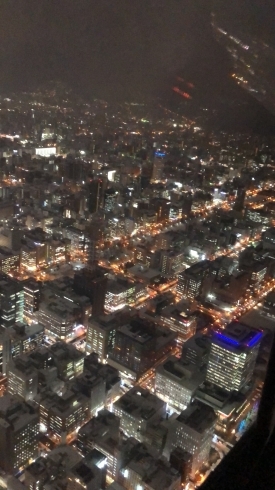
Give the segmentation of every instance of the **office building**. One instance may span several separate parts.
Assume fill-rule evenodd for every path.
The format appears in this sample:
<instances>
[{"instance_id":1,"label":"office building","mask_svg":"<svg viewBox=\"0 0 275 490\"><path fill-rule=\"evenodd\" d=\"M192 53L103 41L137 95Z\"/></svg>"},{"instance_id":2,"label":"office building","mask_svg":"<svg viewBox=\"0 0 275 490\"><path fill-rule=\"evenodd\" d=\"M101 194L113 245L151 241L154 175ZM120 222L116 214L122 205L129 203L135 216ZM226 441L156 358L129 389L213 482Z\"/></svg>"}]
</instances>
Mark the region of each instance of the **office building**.
<instances>
[{"instance_id":1,"label":"office building","mask_svg":"<svg viewBox=\"0 0 275 490\"><path fill-rule=\"evenodd\" d=\"M104 362L107 358L109 352L114 348L115 342L115 334L119 324L118 318L113 314L104 315L97 317L90 317L88 324L86 338L86 354L96 353L100 362Z\"/></svg>"},{"instance_id":2,"label":"office building","mask_svg":"<svg viewBox=\"0 0 275 490\"><path fill-rule=\"evenodd\" d=\"M25 355L22 355L9 362L8 367L8 377L7 390L9 394L14 395L18 395L26 401L33 400L37 394L38 390L38 373L29 357Z\"/></svg>"},{"instance_id":3,"label":"office building","mask_svg":"<svg viewBox=\"0 0 275 490\"><path fill-rule=\"evenodd\" d=\"M239 391L251 382L260 344L263 337L263 332L249 327L238 322L232 322L222 331L214 333L212 338L206 376L206 381L229 392L234 391Z\"/></svg>"},{"instance_id":4,"label":"office building","mask_svg":"<svg viewBox=\"0 0 275 490\"><path fill-rule=\"evenodd\" d=\"M88 209L90 213L95 213L99 211L101 204L102 206L103 196L103 181L100 179L95 179L90 182L89 183L87 187L88 189L88 196L87 201Z\"/></svg>"},{"instance_id":5,"label":"office building","mask_svg":"<svg viewBox=\"0 0 275 490\"><path fill-rule=\"evenodd\" d=\"M38 282L31 278L23 282L24 300L24 318L29 324L35 319L35 315L38 311L39 307L41 293L40 291L40 287Z\"/></svg>"},{"instance_id":6,"label":"office building","mask_svg":"<svg viewBox=\"0 0 275 490\"><path fill-rule=\"evenodd\" d=\"M2 348L0 356L0 369L2 369L2 374L7 374L7 365L10 360L24 353L28 353L34 350L37 346L42 344L44 337L44 330L42 324L38 324L26 325L21 323L17 323L12 327L7 328L1 336L1 342Z\"/></svg>"},{"instance_id":7,"label":"office building","mask_svg":"<svg viewBox=\"0 0 275 490\"><path fill-rule=\"evenodd\" d=\"M137 440L142 441L147 428L151 423L158 419L166 417L166 403L156 396L150 393L149 391L139 387L134 387L120 398L113 404L113 411L118 418L119 416L121 423L121 428L128 437L135 437Z\"/></svg>"},{"instance_id":8,"label":"office building","mask_svg":"<svg viewBox=\"0 0 275 490\"><path fill-rule=\"evenodd\" d=\"M157 453L151 448L144 444L135 444L132 449L120 472L118 480L123 486L129 490L180 490L181 486L181 477L178 471L173 468L165 458L158 459Z\"/></svg>"},{"instance_id":9,"label":"office building","mask_svg":"<svg viewBox=\"0 0 275 490\"><path fill-rule=\"evenodd\" d=\"M0 271L5 274L8 274L12 276L18 274L20 269L20 251L16 252L6 247L0 247Z\"/></svg>"},{"instance_id":10,"label":"office building","mask_svg":"<svg viewBox=\"0 0 275 490\"><path fill-rule=\"evenodd\" d=\"M119 310L132 303L136 301L136 294L137 284L127 279L126 279L117 276L116 280L109 280L107 284L107 288L105 302L105 309L107 313L111 313Z\"/></svg>"},{"instance_id":11,"label":"office building","mask_svg":"<svg viewBox=\"0 0 275 490\"><path fill-rule=\"evenodd\" d=\"M106 385L105 381L102 377L87 371L77 377L74 381L73 386L77 392L82 393L89 398L90 403L89 404L90 415L94 416L98 410L103 408L105 404L106 396Z\"/></svg>"},{"instance_id":12,"label":"office building","mask_svg":"<svg viewBox=\"0 0 275 490\"><path fill-rule=\"evenodd\" d=\"M107 473L111 478L116 479L118 476L119 469L117 463L117 456L119 445L121 440L120 427L120 419L114 414L105 409L100 411L99 411L96 417L94 417L79 429L77 440L77 445L84 456L94 449L98 450L106 456L107 460Z\"/></svg>"},{"instance_id":13,"label":"office building","mask_svg":"<svg viewBox=\"0 0 275 490\"><path fill-rule=\"evenodd\" d=\"M44 326L46 335L55 341L59 340L70 341L78 335L76 329L81 322L81 311L74 302L64 296L63 298L53 295L47 299L45 298L40 304L38 315L39 322Z\"/></svg>"},{"instance_id":14,"label":"office building","mask_svg":"<svg viewBox=\"0 0 275 490\"><path fill-rule=\"evenodd\" d=\"M166 355L172 354L176 344L176 333L170 331L166 328L158 327L142 318L138 318L130 321L130 323L123 325L116 330L115 343L114 347L109 355L108 362L120 371L121 377L125 374L133 380L139 379L145 372L154 367L156 363Z\"/></svg>"},{"instance_id":15,"label":"office building","mask_svg":"<svg viewBox=\"0 0 275 490\"><path fill-rule=\"evenodd\" d=\"M153 162L152 179L152 181L161 181L163 176L164 164L164 163L163 159L159 158L155 158Z\"/></svg>"},{"instance_id":16,"label":"office building","mask_svg":"<svg viewBox=\"0 0 275 490\"><path fill-rule=\"evenodd\" d=\"M166 402L169 406L178 411L185 410L192 400L198 387L201 385L204 380L205 375L199 371L197 367L192 364L180 360L173 356L172 356L156 367L155 388L155 394L160 398Z\"/></svg>"},{"instance_id":17,"label":"office building","mask_svg":"<svg viewBox=\"0 0 275 490\"><path fill-rule=\"evenodd\" d=\"M178 275L177 294L181 297L190 299L194 299L199 296L202 290L203 281L209 272L210 268L211 262L207 260L204 260L193 265Z\"/></svg>"},{"instance_id":18,"label":"office building","mask_svg":"<svg viewBox=\"0 0 275 490\"><path fill-rule=\"evenodd\" d=\"M73 490L97 490L105 488L105 476L103 456L100 453L84 458L74 449L70 446L60 445L51 451L44 457L40 456L36 461L27 466L25 473L25 487L29 490L41 490L45 489L50 490L64 489Z\"/></svg>"},{"instance_id":19,"label":"office building","mask_svg":"<svg viewBox=\"0 0 275 490\"><path fill-rule=\"evenodd\" d=\"M104 208L105 212L112 212L116 206L118 194L113 188L112 188L105 190L104 199Z\"/></svg>"},{"instance_id":20,"label":"office building","mask_svg":"<svg viewBox=\"0 0 275 490\"><path fill-rule=\"evenodd\" d=\"M37 395L36 400L39 405L40 419L40 427L46 432L48 432L55 437L61 442L65 443L68 438L76 433L81 426L89 420L90 416L90 401L89 397L80 392L76 392L68 390L60 396L56 395L51 391L47 391Z\"/></svg>"},{"instance_id":21,"label":"office building","mask_svg":"<svg viewBox=\"0 0 275 490\"><path fill-rule=\"evenodd\" d=\"M181 357L183 361L190 363L196 366L200 369L206 366L208 362L208 359L210 351L211 343L211 339L209 336L199 333L191 337L183 344L182 349L182 353Z\"/></svg>"},{"instance_id":22,"label":"office building","mask_svg":"<svg viewBox=\"0 0 275 490\"><path fill-rule=\"evenodd\" d=\"M99 362L97 354L93 353L85 357L84 362L84 369L85 373L96 379L100 377L103 381L105 389L105 400L104 405L110 405L120 394L120 388L121 380L119 375L119 371L107 363L103 363Z\"/></svg>"},{"instance_id":23,"label":"office building","mask_svg":"<svg viewBox=\"0 0 275 490\"><path fill-rule=\"evenodd\" d=\"M38 454L39 415L37 410L31 405L25 402L19 400L15 397L8 394L0 398L0 457L2 470L10 474L15 474L26 466L31 460L35 460Z\"/></svg>"},{"instance_id":24,"label":"office building","mask_svg":"<svg viewBox=\"0 0 275 490\"><path fill-rule=\"evenodd\" d=\"M4 274L0 274L0 326L2 330L12 327L15 323L19 322L23 323L24 297L23 284L20 282Z\"/></svg>"},{"instance_id":25,"label":"office building","mask_svg":"<svg viewBox=\"0 0 275 490\"><path fill-rule=\"evenodd\" d=\"M26 467L24 484L28 490L42 490L49 487L50 489L54 488L54 484L60 484L64 480L75 465L82 461L82 456L74 449L68 445L61 445L47 453L46 457L40 456L33 462Z\"/></svg>"},{"instance_id":26,"label":"office building","mask_svg":"<svg viewBox=\"0 0 275 490\"><path fill-rule=\"evenodd\" d=\"M72 380L83 373L84 361L85 354L80 351L72 344L70 344L63 342L56 342L48 348L49 353L52 358L54 365L57 367L58 375L63 381L68 381Z\"/></svg>"},{"instance_id":27,"label":"office building","mask_svg":"<svg viewBox=\"0 0 275 490\"><path fill-rule=\"evenodd\" d=\"M104 306L108 279L107 276L107 272L104 268L100 267L95 264L90 264L89 268L84 269L75 273L74 278L74 282L73 287L75 292L80 295L85 295L90 299L92 306L92 315L95 316L102 315L104 311Z\"/></svg>"},{"instance_id":28,"label":"office building","mask_svg":"<svg viewBox=\"0 0 275 490\"><path fill-rule=\"evenodd\" d=\"M179 447L180 448L192 455L192 466L191 475L194 476L197 471L205 464L208 462L216 420L216 416L213 409L197 401L196 401L191 404L179 415L173 415L169 420L169 431L164 454L169 457L173 450Z\"/></svg>"},{"instance_id":29,"label":"office building","mask_svg":"<svg viewBox=\"0 0 275 490\"><path fill-rule=\"evenodd\" d=\"M197 319L195 315L190 313L187 309L185 304L180 303L170 305L165 308L161 311L160 318L160 325L169 329L177 333L178 337L178 341L181 343L185 342L196 333Z\"/></svg>"}]
</instances>

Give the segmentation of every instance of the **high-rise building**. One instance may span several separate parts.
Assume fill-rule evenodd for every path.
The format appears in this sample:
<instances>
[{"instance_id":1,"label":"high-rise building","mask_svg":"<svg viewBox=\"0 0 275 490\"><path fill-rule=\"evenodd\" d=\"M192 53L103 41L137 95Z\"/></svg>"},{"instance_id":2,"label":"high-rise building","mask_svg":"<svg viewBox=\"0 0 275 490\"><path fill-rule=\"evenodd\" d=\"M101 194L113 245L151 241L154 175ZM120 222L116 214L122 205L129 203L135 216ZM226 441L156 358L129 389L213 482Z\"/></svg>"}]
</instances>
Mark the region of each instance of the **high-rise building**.
<instances>
[{"instance_id":1,"label":"high-rise building","mask_svg":"<svg viewBox=\"0 0 275 490\"><path fill-rule=\"evenodd\" d=\"M88 197L87 201L88 207L89 212L92 213L98 212L99 209L102 203L103 195L103 181L99 179L93 179L88 185Z\"/></svg>"},{"instance_id":2,"label":"high-rise building","mask_svg":"<svg viewBox=\"0 0 275 490\"><path fill-rule=\"evenodd\" d=\"M239 391L251 381L253 374L260 343L263 336L263 332L249 327L238 322L232 322L222 331L214 333L211 341L211 345L207 369L206 380L216 386L229 392L234 391Z\"/></svg>"},{"instance_id":3,"label":"high-rise building","mask_svg":"<svg viewBox=\"0 0 275 490\"><path fill-rule=\"evenodd\" d=\"M172 451L178 447L186 451L192 455L192 466L191 475L194 475L202 466L208 462L216 420L216 416L214 410L210 407L200 402L196 401L191 404L179 415L173 415L169 420L169 432L164 453L168 458Z\"/></svg>"},{"instance_id":4,"label":"high-rise building","mask_svg":"<svg viewBox=\"0 0 275 490\"><path fill-rule=\"evenodd\" d=\"M152 179L152 181L161 181L163 177L164 163L163 159L161 158L155 158L153 162Z\"/></svg>"},{"instance_id":5,"label":"high-rise building","mask_svg":"<svg viewBox=\"0 0 275 490\"><path fill-rule=\"evenodd\" d=\"M38 372L34 367L31 359L24 355L16 358L9 363L8 368L8 382L7 391L12 395L18 395L26 401L33 400L37 394L38 390Z\"/></svg>"},{"instance_id":6,"label":"high-rise building","mask_svg":"<svg viewBox=\"0 0 275 490\"><path fill-rule=\"evenodd\" d=\"M109 355L108 362L119 370L121 374L126 373L134 380L139 379L142 375L156 364L162 358L172 352L175 347L176 333L170 331L166 328L158 327L141 318L130 320L128 324L123 325L116 330L115 345Z\"/></svg>"},{"instance_id":7,"label":"high-rise building","mask_svg":"<svg viewBox=\"0 0 275 490\"><path fill-rule=\"evenodd\" d=\"M182 355L181 357L183 361L190 363L194 365L200 369L207 365L211 344L211 337L198 333L191 337L183 344L182 351Z\"/></svg>"},{"instance_id":8,"label":"high-rise building","mask_svg":"<svg viewBox=\"0 0 275 490\"><path fill-rule=\"evenodd\" d=\"M98 356L100 362L104 362L107 358L109 352L114 348L115 342L115 334L119 324L117 317L113 313L108 315L104 315L97 317L91 317L89 321L87 329L86 342L86 354L90 354L94 351Z\"/></svg>"},{"instance_id":9,"label":"high-rise building","mask_svg":"<svg viewBox=\"0 0 275 490\"><path fill-rule=\"evenodd\" d=\"M172 356L156 367L155 388L155 392L157 396L166 402L169 406L181 411L185 409L191 402L197 389L202 383L204 380L205 375L199 371L197 367L191 364L178 359Z\"/></svg>"},{"instance_id":10,"label":"high-rise building","mask_svg":"<svg viewBox=\"0 0 275 490\"><path fill-rule=\"evenodd\" d=\"M28 322L32 322L34 319L34 314L38 311L39 307L40 297L40 290L39 283L31 278L26 280L23 284L24 296L24 319Z\"/></svg>"},{"instance_id":11,"label":"high-rise building","mask_svg":"<svg viewBox=\"0 0 275 490\"><path fill-rule=\"evenodd\" d=\"M177 293L179 296L190 299L194 299L201 293L203 281L207 275L210 270L211 261L207 260L204 260L193 265L178 275Z\"/></svg>"},{"instance_id":12,"label":"high-rise building","mask_svg":"<svg viewBox=\"0 0 275 490\"><path fill-rule=\"evenodd\" d=\"M117 196L118 198L117 192L112 188L110 188L106 190L104 196L104 208L105 212L109 212L113 211L117 202Z\"/></svg>"},{"instance_id":13,"label":"high-rise building","mask_svg":"<svg viewBox=\"0 0 275 490\"><path fill-rule=\"evenodd\" d=\"M100 411L99 411L96 417L94 417L81 427L78 433L77 444L78 448L82 451L83 455L85 455L94 449L96 449L103 453L107 458L107 473L111 478L116 479L118 475L118 471L116 457L118 446L121 440L120 427L120 419L114 414L105 409Z\"/></svg>"},{"instance_id":14,"label":"high-rise building","mask_svg":"<svg viewBox=\"0 0 275 490\"><path fill-rule=\"evenodd\" d=\"M90 398L82 393L68 390L60 396L59 396L50 391L39 394L40 425L45 432L49 432L60 441L65 443L68 436L70 436L76 432L81 426L89 420L90 416Z\"/></svg>"},{"instance_id":15,"label":"high-rise building","mask_svg":"<svg viewBox=\"0 0 275 490\"><path fill-rule=\"evenodd\" d=\"M92 315L95 316L102 315L104 311L104 306L108 280L107 275L107 271L103 268L95 264L91 264L89 268L76 272L74 278L74 291L78 294L87 296L90 300L92 304Z\"/></svg>"},{"instance_id":16,"label":"high-rise building","mask_svg":"<svg viewBox=\"0 0 275 490\"><path fill-rule=\"evenodd\" d=\"M0 247L0 271L4 273L4 274L8 274L13 275L18 273L20 268L20 252L14 252L10 249L5 247Z\"/></svg>"},{"instance_id":17,"label":"high-rise building","mask_svg":"<svg viewBox=\"0 0 275 490\"><path fill-rule=\"evenodd\" d=\"M162 310L160 317L160 324L164 327L168 328L173 331L177 333L178 337L178 341L182 343L186 341L196 333L197 319L195 315L187 312L186 310L186 306L180 302L179 303L168 306Z\"/></svg>"},{"instance_id":18,"label":"high-rise building","mask_svg":"<svg viewBox=\"0 0 275 490\"><path fill-rule=\"evenodd\" d=\"M18 398L8 394L0 398L0 450L1 468L8 473L16 473L20 470L25 468L29 461L36 459L38 451L39 418L38 411L33 406L25 402L18 401Z\"/></svg>"},{"instance_id":19,"label":"high-rise building","mask_svg":"<svg viewBox=\"0 0 275 490\"><path fill-rule=\"evenodd\" d=\"M135 437L137 440L142 441L147 428L151 423L158 419L165 418L166 414L166 403L162 400L149 392L149 391L139 387L134 387L120 398L113 404L113 411L118 418L119 416L121 423L121 428L128 437Z\"/></svg>"},{"instance_id":20,"label":"high-rise building","mask_svg":"<svg viewBox=\"0 0 275 490\"><path fill-rule=\"evenodd\" d=\"M10 360L13 359L22 354L31 352L39 345L41 345L44 339L44 329L42 325L35 323L31 325L26 325L21 323L17 323L12 327L10 327L3 332L0 337L0 370L4 376L7 374L7 366Z\"/></svg>"},{"instance_id":21,"label":"high-rise building","mask_svg":"<svg viewBox=\"0 0 275 490\"><path fill-rule=\"evenodd\" d=\"M24 297L23 285L21 282L14 279L4 274L0 274L0 327L3 331L7 328L12 327L15 323L19 322L23 323Z\"/></svg>"}]
</instances>

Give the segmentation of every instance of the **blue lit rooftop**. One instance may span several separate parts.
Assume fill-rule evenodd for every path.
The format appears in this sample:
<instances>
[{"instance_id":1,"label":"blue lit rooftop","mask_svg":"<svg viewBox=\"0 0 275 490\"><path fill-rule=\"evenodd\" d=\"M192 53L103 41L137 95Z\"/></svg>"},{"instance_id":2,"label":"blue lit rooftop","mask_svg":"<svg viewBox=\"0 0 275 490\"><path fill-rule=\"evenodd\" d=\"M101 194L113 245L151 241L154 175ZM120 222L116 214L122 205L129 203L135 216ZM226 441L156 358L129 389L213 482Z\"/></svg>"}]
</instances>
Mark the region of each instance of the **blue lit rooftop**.
<instances>
[{"instance_id":1,"label":"blue lit rooftop","mask_svg":"<svg viewBox=\"0 0 275 490\"><path fill-rule=\"evenodd\" d=\"M252 348L260 343L263 336L263 331L257 329L253 329L241 323L237 322L232 322L223 330L215 333L213 338L225 344L239 348Z\"/></svg>"}]
</instances>

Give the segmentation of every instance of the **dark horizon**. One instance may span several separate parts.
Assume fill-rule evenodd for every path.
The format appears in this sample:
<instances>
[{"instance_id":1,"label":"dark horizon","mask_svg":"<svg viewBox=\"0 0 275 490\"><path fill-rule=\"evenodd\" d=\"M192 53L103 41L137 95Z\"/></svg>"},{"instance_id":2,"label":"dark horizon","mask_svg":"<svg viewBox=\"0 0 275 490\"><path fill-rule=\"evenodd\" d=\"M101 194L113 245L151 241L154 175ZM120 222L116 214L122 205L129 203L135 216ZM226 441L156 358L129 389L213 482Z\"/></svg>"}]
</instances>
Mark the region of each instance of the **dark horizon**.
<instances>
[{"instance_id":1,"label":"dark horizon","mask_svg":"<svg viewBox=\"0 0 275 490\"><path fill-rule=\"evenodd\" d=\"M107 0L81 0L77 2L70 0L39 0L8 0L1 7L0 30L0 64L1 68L0 83L0 91L14 90L18 91L32 89L51 80L60 80L66 83L76 92L86 97L99 97L110 101L142 99L150 100L163 94L177 75L189 74L194 75L195 82L204 76L206 93L213 84L213 91L224 84L224 91L228 90L226 83L228 64L227 56L218 47L212 36L210 21L211 10L223 11L226 6L226 16L232 20L242 11L246 27L258 26L258 30L267 34L271 30L274 7L270 1L232 1L229 9L226 1L185 0L183 3L176 0L145 0L137 4L123 0L117 0L111 3Z\"/></svg>"}]
</instances>

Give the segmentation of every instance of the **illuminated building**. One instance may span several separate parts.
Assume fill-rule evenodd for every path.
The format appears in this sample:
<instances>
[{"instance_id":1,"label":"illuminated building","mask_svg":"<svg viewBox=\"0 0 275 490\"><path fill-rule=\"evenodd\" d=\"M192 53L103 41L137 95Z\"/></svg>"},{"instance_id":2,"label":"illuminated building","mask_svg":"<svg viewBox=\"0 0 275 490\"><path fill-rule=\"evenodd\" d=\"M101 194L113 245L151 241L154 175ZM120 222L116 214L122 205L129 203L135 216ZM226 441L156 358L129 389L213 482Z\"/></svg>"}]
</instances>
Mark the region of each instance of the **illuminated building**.
<instances>
[{"instance_id":1,"label":"illuminated building","mask_svg":"<svg viewBox=\"0 0 275 490\"><path fill-rule=\"evenodd\" d=\"M0 326L2 330L11 327L16 323L23 322L24 296L23 285L22 283L3 274L1 274L0 277Z\"/></svg>"},{"instance_id":2,"label":"illuminated building","mask_svg":"<svg viewBox=\"0 0 275 490\"><path fill-rule=\"evenodd\" d=\"M164 163L163 159L159 158L155 158L153 162L152 179L152 181L161 181L163 176L164 164Z\"/></svg>"},{"instance_id":3,"label":"illuminated building","mask_svg":"<svg viewBox=\"0 0 275 490\"><path fill-rule=\"evenodd\" d=\"M271 228L270 228L263 233L262 238L263 246L264 250L275 250L275 228L273 227Z\"/></svg>"},{"instance_id":4,"label":"illuminated building","mask_svg":"<svg viewBox=\"0 0 275 490\"><path fill-rule=\"evenodd\" d=\"M21 323L17 323L12 327L7 328L2 335L2 347L0 357L0 368L3 374L7 374L7 364L11 359L16 357L22 354L31 352L39 345L41 345L44 339L44 329L41 324L37 324L27 325Z\"/></svg>"},{"instance_id":5,"label":"illuminated building","mask_svg":"<svg viewBox=\"0 0 275 490\"><path fill-rule=\"evenodd\" d=\"M90 318L87 329L86 340L86 354L89 354L93 352L97 354L100 361L101 362L105 361L111 349L113 349L115 340L115 332L119 325L117 318L112 314L103 316Z\"/></svg>"},{"instance_id":6,"label":"illuminated building","mask_svg":"<svg viewBox=\"0 0 275 490\"><path fill-rule=\"evenodd\" d=\"M127 324L123 325L116 330L115 343L114 347L109 354L108 361L110 364L119 370L122 377L125 374L135 380L139 379L145 372L154 367L157 362L172 351L175 346L176 334L170 331L165 328L157 327L141 318L132 320Z\"/></svg>"},{"instance_id":7,"label":"illuminated building","mask_svg":"<svg viewBox=\"0 0 275 490\"><path fill-rule=\"evenodd\" d=\"M118 476L119 469L117 459L118 447L121 440L120 429L120 419L114 414L105 409L98 412L97 416L93 418L80 428L77 439L77 445L84 455L85 455L94 449L97 449L105 455L107 459L107 473L111 478L116 479Z\"/></svg>"},{"instance_id":8,"label":"illuminated building","mask_svg":"<svg viewBox=\"0 0 275 490\"><path fill-rule=\"evenodd\" d=\"M116 398L120 395L120 379L118 370L108 364L99 362L97 354L93 353L85 357L84 362L84 369L85 373L89 374L91 378L100 378L104 381L105 391L105 405L109 405Z\"/></svg>"},{"instance_id":9,"label":"illuminated building","mask_svg":"<svg viewBox=\"0 0 275 490\"><path fill-rule=\"evenodd\" d=\"M77 465L73 467L68 477L68 481L67 490L97 490L105 487L105 473L103 469L102 471L101 464L105 464L105 460L103 458L99 463L99 465L94 464L92 460L88 457L84 460L80 461Z\"/></svg>"},{"instance_id":10,"label":"illuminated building","mask_svg":"<svg viewBox=\"0 0 275 490\"><path fill-rule=\"evenodd\" d=\"M107 222L106 237L110 239L112 239L125 235L125 221L124 217L117 217L112 215L108 216Z\"/></svg>"},{"instance_id":11,"label":"illuminated building","mask_svg":"<svg viewBox=\"0 0 275 490\"><path fill-rule=\"evenodd\" d=\"M21 266L29 271L35 271L37 267L37 258L36 249L27 246L23 246L21 252Z\"/></svg>"},{"instance_id":12,"label":"illuminated building","mask_svg":"<svg viewBox=\"0 0 275 490\"><path fill-rule=\"evenodd\" d=\"M20 268L20 253L14 252L11 250L5 247L0 247L0 270L2 273L9 274L13 275L14 273L18 273Z\"/></svg>"},{"instance_id":13,"label":"illuminated building","mask_svg":"<svg viewBox=\"0 0 275 490\"><path fill-rule=\"evenodd\" d=\"M43 157L48 158L53 155L56 155L57 151L56 147L47 147L43 148L36 148L35 151L35 155Z\"/></svg>"},{"instance_id":14,"label":"illuminated building","mask_svg":"<svg viewBox=\"0 0 275 490\"><path fill-rule=\"evenodd\" d=\"M201 292L204 278L206 277L210 270L210 261L204 260L193 265L181 273L180 273L178 277L177 292L178 295L184 298L193 299L197 297Z\"/></svg>"},{"instance_id":15,"label":"illuminated building","mask_svg":"<svg viewBox=\"0 0 275 490\"><path fill-rule=\"evenodd\" d=\"M47 453L46 457L40 456L33 462L26 467L25 474L25 485L28 490L40 490L44 489L46 485L52 490L66 478L71 469L82 460L82 456L74 449L70 446L61 445Z\"/></svg>"},{"instance_id":16,"label":"illuminated building","mask_svg":"<svg viewBox=\"0 0 275 490\"><path fill-rule=\"evenodd\" d=\"M82 393L68 390L60 396L59 396L50 391L37 396L37 402L39 403L40 421L40 425L46 429L44 430L54 435L62 442L66 442L66 437L74 433L85 423L90 419L90 399Z\"/></svg>"},{"instance_id":17,"label":"illuminated building","mask_svg":"<svg viewBox=\"0 0 275 490\"><path fill-rule=\"evenodd\" d=\"M77 228L73 226L69 226L66 230L65 232L66 238L70 240L71 242L71 254L82 254L86 253L88 257L90 243L90 239L86 231L82 229Z\"/></svg>"},{"instance_id":18,"label":"illuminated building","mask_svg":"<svg viewBox=\"0 0 275 490\"><path fill-rule=\"evenodd\" d=\"M182 252L174 252L165 251L161 253L161 272L164 274L170 275L171 274L175 274L184 268L185 268L183 264L185 256L186 255Z\"/></svg>"},{"instance_id":19,"label":"illuminated building","mask_svg":"<svg viewBox=\"0 0 275 490\"><path fill-rule=\"evenodd\" d=\"M32 405L19 401L18 398L8 395L4 395L0 400L0 447L1 469L8 473L16 473L20 470L25 468L29 461L36 459L38 452L39 417L38 412Z\"/></svg>"},{"instance_id":20,"label":"illuminated building","mask_svg":"<svg viewBox=\"0 0 275 490\"><path fill-rule=\"evenodd\" d=\"M113 411L116 416L120 418L121 428L128 437L133 437L142 442L144 433L149 425L156 420L161 418L165 418L166 412L166 403L162 400L149 392L149 391L139 387L134 387L120 398L113 404Z\"/></svg>"},{"instance_id":21,"label":"illuminated building","mask_svg":"<svg viewBox=\"0 0 275 490\"><path fill-rule=\"evenodd\" d=\"M109 212L113 211L116 205L118 196L116 191L115 190L110 188L105 191L104 198L104 208L105 212Z\"/></svg>"},{"instance_id":22,"label":"illuminated building","mask_svg":"<svg viewBox=\"0 0 275 490\"><path fill-rule=\"evenodd\" d=\"M181 490L181 478L179 472L175 470L165 458L158 458L158 455L154 448L151 447L144 444L135 444L133 439L128 441L132 443L132 449L129 453L129 455L120 471L120 474L118 480L123 486L129 490Z\"/></svg>"},{"instance_id":23,"label":"illuminated building","mask_svg":"<svg viewBox=\"0 0 275 490\"><path fill-rule=\"evenodd\" d=\"M252 329L238 322L231 322L223 331L214 333L212 338L206 377L206 381L229 392L232 391L239 391L251 381L253 374L260 343L263 336L263 331Z\"/></svg>"},{"instance_id":24,"label":"illuminated building","mask_svg":"<svg viewBox=\"0 0 275 490\"><path fill-rule=\"evenodd\" d=\"M76 348L73 344L69 344L64 342L56 342L48 348L49 354L52 356L54 365L57 367L58 375L64 381L73 379L83 373L84 361L84 354Z\"/></svg>"},{"instance_id":25,"label":"illuminated building","mask_svg":"<svg viewBox=\"0 0 275 490\"><path fill-rule=\"evenodd\" d=\"M204 380L204 375L199 372L198 368L191 364L189 364L172 356L158 366L156 367L155 390L156 395L167 403L168 405L176 410L181 411L185 409L189 404L194 396L196 390Z\"/></svg>"},{"instance_id":26,"label":"illuminated building","mask_svg":"<svg viewBox=\"0 0 275 490\"><path fill-rule=\"evenodd\" d=\"M126 279L118 277L116 280L112 280L108 281L105 302L105 308L106 312L111 313L121 309L132 301L135 301L136 284Z\"/></svg>"},{"instance_id":27,"label":"illuminated building","mask_svg":"<svg viewBox=\"0 0 275 490\"><path fill-rule=\"evenodd\" d=\"M26 356L20 356L11 361L8 366L8 383L7 390L9 394L14 395L18 395L26 401L33 400L37 394L38 390L38 373L30 359Z\"/></svg>"},{"instance_id":28,"label":"illuminated building","mask_svg":"<svg viewBox=\"0 0 275 490\"><path fill-rule=\"evenodd\" d=\"M191 475L194 475L203 465L208 463L209 457L214 431L216 420L216 416L214 410L206 405L197 401L196 401L188 406L186 410L182 411L180 415L173 415L169 420L169 430L164 454L170 456L171 452L178 447L192 455L192 464Z\"/></svg>"},{"instance_id":29,"label":"illuminated building","mask_svg":"<svg viewBox=\"0 0 275 490\"><path fill-rule=\"evenodd\" d=\"M84 395L89 397L90 402L89 406L90 414L94 416L98 410L103 408L105 404L106 398L106 383L103 377L94 373L89 372L88 370L76 377L74 381L74 387L76 391L84 394Z\"/></svg>"},{"instance_id":30,"label":"illuminated building","mask_svg":"<svg viewBox=\"0 0 275 490\"><path fill-rule=\"evenodd\" d=\"M36 258L35 268L40 267L46 264L48 251L48 247L47 236L45 232L44 232L42 228L34 228L34 229L26 231L24 235L24 241L26 245L25 247L25 252L29 251L29 258L28 260L27 255L22 253L22 265L31 270L33 266L32 262L34 256L33 251L35 251L35 260ZM29 264L27 263L29 259Z\"/></svg>"},{"instance_id":31,"label":"illuminated building","mask_svg":"<svg viewBox=\"0 0 275 490\"><path fill-rule=\"evenodd\" d=\"M171 204L169 203L171 202L166 199L162 198L154 198L150 200L150 210L152 209L153 211L157 213L157 222L161 222L169 219L170 208Z\"/></svg>"},{"instance_id":32,"label":"illuminated building","mask_svg":"<svg viewBox=\"0 0 275 490\"><path fill-rule=\"evenodd\" d=\"M33 322L31 321L34 320L35 313L39 310L40 294L40 288L38 282L31 278L23 282L24 300L24 319L29 322Z\"/></svg>"},{"instance_id":33,"label":"illuminated building","mask_svg":"<svg viewBox=\"0 0 275 490\"><path fill-rule=\"evenodd\" d=\"M67 300L65 296L63 298L55 296L48 300L41 302L38 314L39 320L45 329L45 334L55 340L61 340L70 341L75 336L77 336L77 328L79 323L81 312L75 303L70 300Z\"/></svg>"},{"instance_id":34,"label":"illuminated building","mask_svg":"<svg viewBox=\"0 0 275 490\"><path fill-rule=\"evenodd\" d=\"M65 262L67 253L67 245L64 241L52 240L48 243L48 261L52 263L56 263Z\"/></svg>"},{"instance_id":35,"label":"illuminated building","mask_svg":"<svg viewBox=\"0 0 275 490\"><path fill-rule=\"evenodd\" d=\"M42 490L46 488L49 490L55 490L63 488L70 490L97 490L105 488L106 483L105 480L106 473L104 469L104 456L100 453L94 454L95 452L85 458L82 457L75 449L70 446L61 445L47 453L46 457L41 456L27 467L25 473L25 479L24 484L28 490Z\"/></svg>"},{"instance_id":36,"label":"illuminated building","mask_svg":"<svg viewBox=\"0 0 275 490\"><path fill-rule=\"evenodd\" d=\"M88 197L87 199L88 209L90 213L94 213L98 212L103 200L103 181L98 179L93 179L88 185Z\"/></svg>"},{"instance_id":37,"label":"illuminated building","mask_svg":"<svg viewBox=\"0 0 275 490\"><path fill-rule=\"evenodd\" d=\"M178 334L178 339L181 343L186 341L195 334L196 330L197 322L196 316L191 314L186 311L186 307L180 303L170 305L163 309L160 315L160 324L164 327L168 328Z\"/></svg>"}]
</instances>

